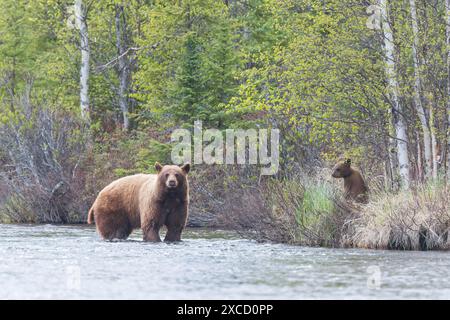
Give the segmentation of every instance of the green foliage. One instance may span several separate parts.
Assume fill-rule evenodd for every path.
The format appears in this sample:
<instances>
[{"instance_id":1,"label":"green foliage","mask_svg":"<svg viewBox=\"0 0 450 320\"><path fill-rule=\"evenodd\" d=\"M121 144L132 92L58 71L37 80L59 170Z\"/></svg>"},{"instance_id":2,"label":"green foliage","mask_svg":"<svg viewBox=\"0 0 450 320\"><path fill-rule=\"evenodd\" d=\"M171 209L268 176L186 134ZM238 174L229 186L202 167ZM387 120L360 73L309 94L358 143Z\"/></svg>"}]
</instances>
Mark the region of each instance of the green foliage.
<instances>
[{"instance_id":1,"label":"green foliage","mask_svg":"<svg viewBox=\"0 0 450 320\"><path fill-rule=\"evenodd\" d=\"M176 128L191 128L195 120L202 120L205 128L277 128L281 130L281 177L306 167L311 170L335 161L339 157L349 157L375 175L389 176L385 170L390 164L391 103L386 78L382 31L367 28L367 1L311 0L256 0L238 1L192 0L141 1L135 0L89 0L87 20L91 53L89 87L92 138L96 158L105 160L105 169L120 175L142 171L151 172L154 161L170 163L170 133ZM80 34L73 22L73 1L45 0L26 1L2 0L0 6L0 124L19 123L27 117L13 109L18 94L33 83L33 98L70 116L79 113ZM448 139L448 47L446 41L446 14L444 1L440 0L433 5L417 1L420 44L419 48L422 100L430 117L430 127L435 134L441 158L439 170L444 170L445 146ZM412 36L409 3L404 1L389 1L396 54L396 63L401 101L405 106L404 116L408 125L409 145L413 168L419 168L423 143L416 112L413 107L414 71L412 63ZM124 27L121 35L126 51L123 55L129 63L129 87L125 93L119 94L120 78L117 18ZM130 132L118 134L123 123L119 102L123 97L127 97L132 125ZM317 201L320 210L328 210L319 195L326 192L320 189L307 191L305 204L308 208ZM120 161L111 161L106 154L121 151ZM123 7L123 14L117 15L117 7Z\"/></svg>"},{"instance_id":2,"label":"green foliage","mask_svg":"<svg viewBox=\"0 0 450 320\"><path fill-rule=\"evenodd\" d=\"M333 193L331 187L327 185L323 184L312 184L305 187L302 201L301 205L297 210L297 222L302 225L307 226L307 227L318 223L321 215L329 215L333 213L334 209L333 197Z\"/></svg>"},{"instance_id":3,"label":"green foliage","mask_svg":"<svg viewBox=\"0 0 450 320\"><path fill-rule=\"evenodd\" d=\"M196 119L202 120L208 125L221 128L228 124L230 116L226 114L224 106L235 93L236 89L236 82L235 75L239 59L233 43L233 30L228 17L228 8L220 1L168 1L156 5L149 9L148 15L153 18L144 30L142 39L138 41L141 45L156 44L157 48L149 55L147 50L143 50L139 56L141 67L137 72L135 78L136 84L141 90L133 96L145 103L140 115L145 117L145 111L150 110L152 116L163 121L177 124L181 122L193 124Z\"/></svg>"},{"instance_id":4,"label":"green foliage","mask_svg":"<svg viewBox=\"0 0 450 320\"><path fill-rule=\"evenodd\" d=\"M196 0L174 1L121 1L103 0L90 3L87 17L91 54L90 96L93 131L96 135L120 127L121 115L118 105L118 49L116 45L116 5L123 6L124 12L120 19L126 26L124 37L129 50L125 56L131 63L130 113L137 131L146 131L149 126L162 133L177 127L191 127L195 119L203 120L205 127L229 128L276 127L282 130L282 167L297 162L300 157L308 161L319 159L329 161L341 156L387 160L386 140L389 127L389 102L386 98L386 88L381 31L367 29L366 1L358 1L351 4L336 0L323 2L318 0L284 1L264 0L234 1ZM49 0L21 1L6 0L1 2L0 30L2 35L0 46L0 71L5 76L0 91L3 106L0 120L7 121L13 93L22 90L28 79L33 79L36 95L52 104L59 105L68 110L78 110L79 96L79 69L80 63L79 34L73 23L73 2ZM423 60L429 63L422 71L425 100L435 101L436 134L440 142L446 138L445 121L446 85L444 7L441 0L436 7L417 2ZM403 2L393 1L390 5L398 51L401 91L405 101L412 103L413 70L411 66L411 25L408 11ZM417 129L415 114L410 114L408 121ZM167 143L167 135L162 134L159 142Z\"/></svg>"},{"instance_id":5,"label":"green foliage","mask_svg":"<svg viewBox=\"0 0 450 320\"><path fill-rule=\"evenodd\" d=\"M148 148L144 148L139 151L137 157L136 168L141 172L156 173L154 166L157 161L163 164L171 164L170 156L171 150L171 146L167 144L161 143L156 140L150 140L149 143Z\"/></svg>"},{"instance_id":6,"label":"green foliage","mask_svg":"<svg viewBox=\"0 0 450 320\"><path fill-rule=\"evenodd\" d=\"M340 246L343 234L346 230L345 224L352 219L352 213L351 204L343 200L342 194L335 189L331 183L316 173L315 175L298 175L288 178L269 180L267 185L257 190L263 194L260 201L264 201L264 209L262 214L256 215L254 223L258 228L262 228L258 235L273 240L296 244L315 246Z\"/></svg>"}]
</instances>

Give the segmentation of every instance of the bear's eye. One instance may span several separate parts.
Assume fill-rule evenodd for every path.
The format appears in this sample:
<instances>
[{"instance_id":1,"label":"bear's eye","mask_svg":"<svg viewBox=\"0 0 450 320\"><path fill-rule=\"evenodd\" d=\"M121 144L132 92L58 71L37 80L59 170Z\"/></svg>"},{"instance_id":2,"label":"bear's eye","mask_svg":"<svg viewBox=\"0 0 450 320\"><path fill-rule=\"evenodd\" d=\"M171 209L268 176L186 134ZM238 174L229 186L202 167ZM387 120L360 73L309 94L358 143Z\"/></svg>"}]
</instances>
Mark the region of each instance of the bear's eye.
<instances>
[{"instance_id":1,"label":"bear's eye","mask_svg":"<svg viewBox=\"0 0 450 320\"><path fill-rule=\"evenodd\" d=\"M336 171L340 171L339 167L337 170L336 168Z\"/></svg>"},{"instance_id":2,"label":"bear's eye","mask_svg":"<svg viewBox=\"0 0 450 320\"><path fill-rule=\"evenodd\" d=\"M167 174L166 172L165 177L168 178L169 176L168 172Z\"/></svg>"},{"instance_id":3,"label":"bear's eye","mask_svg":"<svg viewBox=\"0 0 450 320\"><path fill-rule=\"evenodd\" d=\"M175 175L178 179L179 175L178 172L177 174L176 172Z\"/></svg>"}]
</instances>

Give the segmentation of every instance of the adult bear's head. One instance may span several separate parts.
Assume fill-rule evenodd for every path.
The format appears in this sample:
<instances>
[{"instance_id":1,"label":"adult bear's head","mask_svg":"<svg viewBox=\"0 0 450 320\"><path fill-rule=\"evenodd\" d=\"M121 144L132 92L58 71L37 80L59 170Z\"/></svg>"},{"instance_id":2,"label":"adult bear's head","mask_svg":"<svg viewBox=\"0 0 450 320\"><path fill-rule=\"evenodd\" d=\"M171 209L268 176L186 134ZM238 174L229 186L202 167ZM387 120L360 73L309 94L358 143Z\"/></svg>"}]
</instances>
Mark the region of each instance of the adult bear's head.
<instances>
[{"instance_id":1,"label":"adult bear's head","mask_svg":"<svg viewBox=\"0 0 450 320\"><path fill-rule=\"evenodd\" d=\"M171 192L184 191L186 190L188 186L187 175L190 170L190 163L185 164L181 167L176 165L166 165L162 166L160 163L156 162L155 164L155 168L157 172L158 176L158 181L161 186L167 191Z\"/></svg>"}]
</instances>

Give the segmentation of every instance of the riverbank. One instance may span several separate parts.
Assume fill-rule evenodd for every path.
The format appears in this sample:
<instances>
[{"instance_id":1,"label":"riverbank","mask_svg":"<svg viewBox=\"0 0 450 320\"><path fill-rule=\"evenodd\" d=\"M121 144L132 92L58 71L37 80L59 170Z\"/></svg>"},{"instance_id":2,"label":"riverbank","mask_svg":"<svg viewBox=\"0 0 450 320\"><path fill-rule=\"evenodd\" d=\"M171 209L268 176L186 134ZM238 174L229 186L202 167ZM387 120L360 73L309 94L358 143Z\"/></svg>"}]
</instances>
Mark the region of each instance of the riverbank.
<instances>
[{"instance_id":1,"label":"riverbank","mask_svg":"<svg viewBox=\"0 0 450 320\"><path fill-rule=\"evenodd\" d=\"M370 181L370 202L364 205L350 202L343 198L341 181L331 178L330 170L324 169L319 174L312 176L300 175L287 179L269 179L256 182L252 177L256 174L247 168L232 167L225 170L221 167L205 166L194 171L190 178L191 192L190 216L187 227L200 227L219 228L237 231L244 237L262 242L282 243L294 245L316 247L355 248L407 250L450 250L450 240L448 236L450 228L450 189L443 179L416 186L407 191L387 192L377 183ZM15 194L6 201L0 211L0 223L85 223L87 211L96 191L88 199L85 192L70 200L64 193L61 199L65 199L66 213L55 220L42 218L55 217L55 213L47 212L55 209L54 205L46 207L41 197L38 206L33 206L35 197L24 198L22 194ZM77 208L77 211L67 212L70 208ZM108 180L104 176L102 181Z\"/></svg>"},{"instance_id":2,"label":"riverbank","mask_svg":"<svg viewBox=\"0 0 450 320\"><path fill-rule=\"evenodd\" d=\"M413 189L395 194L382 193L373 195L373 200L366 206L362 208L362 214L353 223L353 229L352 240L356 246L364 248L374 248L408 250L446 250L450 249L450 240L449 236L450 224L450 189L442 180L436 182L418 186Z\"/></svg>"},{"instance_id":3,"label":"riverbank","mask_svg":"<svg viewBox=\"0 0 450 320\"><path fill-rule=\"evenodd\" d=\"M449 232L450 228L450 189L443 179L415 186L409 190L394 192L387 192L372 185L369 204L352 203L344 199L339 185L325 175L313 177L293 179L281 181L273 181L260 190L249 190L244 193L242 202L236 204L233 213L233 222L244 235L260 241L271 241L299 245L347 248L390 249L401 250L450 250Z\"/></svg>"}]
</instances>

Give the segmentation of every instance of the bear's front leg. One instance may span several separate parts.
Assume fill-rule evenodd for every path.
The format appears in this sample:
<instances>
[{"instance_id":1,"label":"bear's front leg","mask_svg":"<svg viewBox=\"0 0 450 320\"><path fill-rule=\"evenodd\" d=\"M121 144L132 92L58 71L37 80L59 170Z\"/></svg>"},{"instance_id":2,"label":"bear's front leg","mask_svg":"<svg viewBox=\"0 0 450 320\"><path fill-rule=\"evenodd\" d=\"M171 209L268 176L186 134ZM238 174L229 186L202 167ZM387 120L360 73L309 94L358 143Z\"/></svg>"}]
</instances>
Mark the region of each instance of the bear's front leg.
<instances>
[{"instance_id":1,"label":"bear's front leg","mask_svg":"<svg viewBox=\"0 0 450 320\"><path fill-rule=\"evenodd\" d=\"M159 233L160 228L159 225L158 225L153 222L142 226L143 235L143 239L144 241L153 242L161 242L161 239Z\"/></svg>"},{"instance_id":2,"label":"bear's front leg","mask_svg":"<svg viewBox=\"0 0 450 320\"><path fill-rule=\"evenodd\" d=\"M168 228L164 241L166 242L170 242L181 241L181 235L183 228L184 227L173 228L175 227L168 227Z\"/></svg>"},{"instance_id":3,"label":"bear's front leg","mask_svg":"<svg viewBox=\"0 0 450 320\"><path fill-rule=\"evenodd\" d=\"M181 234L186 224L187 217L188 213L188 205L187 201L181 203L179 207L168 215L166 221L167 232L164 241L168 242L181 241Z\"/></svg>"},{"instance_id":4,"label":"bear's front leg","mask_svg":"<svg viewBox=\"0 0 450 320\"><path fill-rule=\"evenodd\" d=\"M159 229L158 231L154 230L150 230L146 232L144 232L143 240L149 242L161 242L161 239L159 233Z\"/></svg>"}]
</instances>

